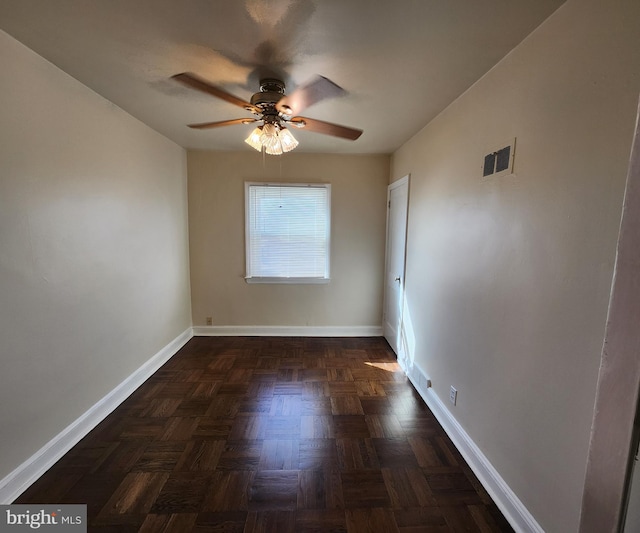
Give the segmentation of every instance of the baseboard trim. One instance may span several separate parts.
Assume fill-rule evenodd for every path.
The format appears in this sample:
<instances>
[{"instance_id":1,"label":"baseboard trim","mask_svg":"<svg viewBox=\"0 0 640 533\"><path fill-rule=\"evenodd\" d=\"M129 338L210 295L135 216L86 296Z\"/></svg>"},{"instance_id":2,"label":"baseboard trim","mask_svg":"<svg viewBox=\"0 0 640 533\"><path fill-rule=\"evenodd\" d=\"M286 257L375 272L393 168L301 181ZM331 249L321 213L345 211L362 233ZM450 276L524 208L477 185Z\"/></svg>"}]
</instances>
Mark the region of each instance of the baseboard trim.
<instances>
[{"instance_id":1,"label":"baseboard trim","mask_svg":"<svg viewBox=\"0 0 640 533\"><path fill-rule=\"evenodd\" d=\"M0 481L0 504L10 504L99 423L106 417L193 337L193 331L190 327L169 343L82 415L58 434L33 455Z\"/></svg>"},{"instance_id":2,"label":"baseboard trim","mask_svg":"<svg viewBox=\"0 0 640 533\"><path fill-rule=\"evenodd\" d=\"M193 329L194 336L280 336L303 337L377 337L382 336L382 326L376 326L259 326L194 326Z\"/></svg>"},{"instance_id":3,"label":"baseboard trim","mask_svg":"<svg viewBox=\"0 0 640 533\"><path fill-rule=\"evenodd\" d=\"M525 533L545 533L542 528L474 442L432 389L427 387L428 379L426 375L421 369L414 365L410 369L404 368L406 374L459 451L515 531Z\"/></svg>"}]
</instances>

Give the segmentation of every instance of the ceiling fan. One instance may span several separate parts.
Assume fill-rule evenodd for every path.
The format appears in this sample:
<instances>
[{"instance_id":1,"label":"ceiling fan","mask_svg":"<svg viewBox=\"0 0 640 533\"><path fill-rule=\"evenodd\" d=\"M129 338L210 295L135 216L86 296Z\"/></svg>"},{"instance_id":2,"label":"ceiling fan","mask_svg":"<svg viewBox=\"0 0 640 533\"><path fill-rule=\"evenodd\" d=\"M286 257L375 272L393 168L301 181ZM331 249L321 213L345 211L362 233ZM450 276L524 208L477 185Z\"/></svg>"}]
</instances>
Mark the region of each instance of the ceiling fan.
<instances>
[{"instance_id":1,"label":"ceiling fan","mask_svg":"<svg viewBox=\"0 0 640 533\"><path fill-rule=\"evenodd\" d=\"M222 121L191 124L187 126L197 129L206 129L224 126L262 122L253 131L245 141L259 152L263 150L268 154L276 156L292 150L299 144L286 126L290 126L355 141L362 134L362 130L352 128L315 119L299 116L301 111L322 100L344 94L344 90L327 78L318 76L289 95L285 95L285 85L283 81L273 78L260 79L260 90L251 97L249 102L235 96L191 73L182 73L171 77L175 80L189 87L221 99L253 113L255 117L241 118Z\"/></svg>"}]
</instances>

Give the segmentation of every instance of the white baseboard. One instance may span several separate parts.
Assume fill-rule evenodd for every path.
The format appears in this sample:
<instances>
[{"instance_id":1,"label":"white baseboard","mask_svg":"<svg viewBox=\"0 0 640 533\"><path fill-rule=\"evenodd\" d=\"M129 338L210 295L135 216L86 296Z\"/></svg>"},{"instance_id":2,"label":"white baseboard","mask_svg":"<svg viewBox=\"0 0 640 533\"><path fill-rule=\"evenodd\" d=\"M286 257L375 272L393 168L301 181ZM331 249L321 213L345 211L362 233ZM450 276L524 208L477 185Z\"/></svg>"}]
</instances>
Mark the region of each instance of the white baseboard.
<instances>
[{"instance_id":1,"label":"white baseboard","mask_svg":"<svg viewBox=\"0 0 640 533\"><path fill-rule=\"evenodd\" d=\"M193 329L194 336L266 336L317 337L375 337L382 336L382 326L282 326L194 326Z\"/></svg>"},{"instance_id":2,"label":"white baseboard","mask_svg":"<svg viewBox=\"0 0 640 533\"><path fill-rule=\"evenodd\" d=\"M544 533L543 529L534 518L512 490L439 398L432 388L427 388L428 378L422 370L415 365L408 369L404 368L406 374L468 464L515 531L520 533Z\"/></svg>"},{"instance_id":3,"label":"white baseboard","mask_svg":"<svg viewBox=\"0 0 640 533\"><path fill-rule=\"evenodd\" d=\"M10 504L44 473L106 417L193 337L193 332L191 326L163 348L81 416L52 439L33 455L0 481L0 504Z\"/></svg>"}]
</instances>

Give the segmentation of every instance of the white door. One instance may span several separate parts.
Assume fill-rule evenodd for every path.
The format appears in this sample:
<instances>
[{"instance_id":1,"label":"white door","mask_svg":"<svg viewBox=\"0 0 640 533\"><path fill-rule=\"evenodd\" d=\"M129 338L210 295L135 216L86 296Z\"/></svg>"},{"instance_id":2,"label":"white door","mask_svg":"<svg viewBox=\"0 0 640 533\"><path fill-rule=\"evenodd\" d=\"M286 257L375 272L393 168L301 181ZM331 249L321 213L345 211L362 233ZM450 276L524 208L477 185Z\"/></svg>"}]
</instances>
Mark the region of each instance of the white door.
<instances>
[{"instance_id":1,"label":"white door","mask_svg":"<svg viewBox=\"0 0 640 533\"><path fill-rule=\"evenodd\" d=\"M386 255L384 299L383 334L396 354L401 358L402 342L402 317L404 294L405 257L408 203L409 175L388 186L388 201Z\"/></svg>"}]
</instances>

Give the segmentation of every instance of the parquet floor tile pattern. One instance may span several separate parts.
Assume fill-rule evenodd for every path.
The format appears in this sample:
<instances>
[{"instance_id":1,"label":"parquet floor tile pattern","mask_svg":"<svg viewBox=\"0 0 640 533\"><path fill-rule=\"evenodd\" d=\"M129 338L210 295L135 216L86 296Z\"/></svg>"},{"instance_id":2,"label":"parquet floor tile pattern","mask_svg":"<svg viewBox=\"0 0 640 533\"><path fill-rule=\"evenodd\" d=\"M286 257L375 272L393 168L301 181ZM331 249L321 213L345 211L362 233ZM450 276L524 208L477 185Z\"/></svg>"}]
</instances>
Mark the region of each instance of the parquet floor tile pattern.
<instances>
[{"instance_id":1,"label":"parquet floor tile pattern","mask_svg":"<svg viewBox=\"0 0 640 533\"><path fill-rule=\"evenodd\" d=\"M303 532L391 533L446 532L502 532L513 531L400 369L384 338L195 337L21 496L15 503L85 503L88 507L89 531L270 533Z\"/></svg>"}]
</instances>

